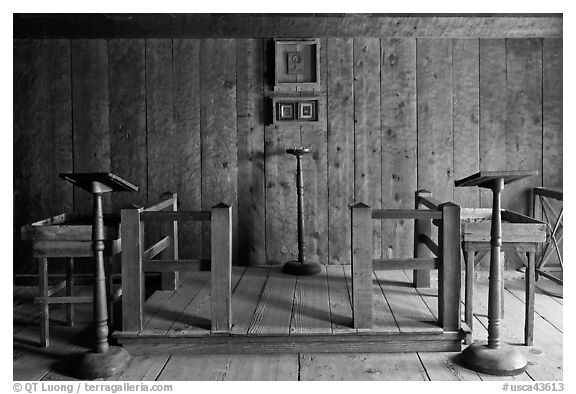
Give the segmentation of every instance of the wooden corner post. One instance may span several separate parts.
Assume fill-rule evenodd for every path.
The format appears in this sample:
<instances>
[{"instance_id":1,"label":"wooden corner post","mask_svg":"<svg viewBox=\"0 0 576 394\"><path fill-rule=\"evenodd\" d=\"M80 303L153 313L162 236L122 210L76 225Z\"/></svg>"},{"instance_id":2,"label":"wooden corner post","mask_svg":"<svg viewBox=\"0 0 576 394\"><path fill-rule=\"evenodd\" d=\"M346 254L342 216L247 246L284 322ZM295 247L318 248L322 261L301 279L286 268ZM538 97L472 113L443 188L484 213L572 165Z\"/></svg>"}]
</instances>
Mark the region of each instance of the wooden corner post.
<instances>
[{"instance_id":1,"label":"wooden corner post","mask_svg":"<svg viewBox=\"0 0 576 394\"><path fill-rule=\"evenodd\" d=\"M228 205L221 203L212 208L211 215L211 329L213 333L229 333L231 326L231 276L232 254L232 208Z\"/></svg>"},{"instance_id":2,"label":"wooden corner post","mask_svg":"<svg viewBox=\"0 0 576 394\"><path fill-rule=\"evenodd\" d=\"M144 276L142 267L143 249L143 224L140 220L140 209L123 209L121 212L121 229L122 251L121 255L122 285L122 330L138 332L142 330L143 323L144 303Z\"/></svg>"},{"instance_id":3,"label":"wooden corner post","mask_svg":"<svg viewBox=\"0 0 576 394\"><path fill-rule=\"evenodd\" d=\"M162 253L162 258L168 260L178 260L178 224L177 220L172 222L164 222L162 232L163 236L169 236L171 241L170 246L165 249ZM171 272L161 272L161 286L162 290L171 291L176 291L179 287L180 284L179 279L179 271L175 271ZM171 211L177 211L177 194L168 193L162 193L160 197L166 200L172 199Z\"/></svg>"},{"instance_id":4,"label":"wooden corner post","mask_svg":"<svg viewBox=\"0 0 576 394\"><path fill-rule=\"evenodd\" d=\"M414 223L414 257L416 258L433 257L429 248L421 242L419 240L421 235L425 235L431 238L431 219L416 219ZM430 270L428 269L413 270L413 283L416 288L430 288ZM426 207L419 202L419 197L424 197L431 198L431 192L422 189L415 192L415 209L422 209Z\"/></svg>"},{"instance_id":5,"label":"wooden corner post","mask_svg":"<svg viewBox=\"0 0 576 394\"><path fill-rule=\"evenodd\" d=\"M353 324L356 329L371 329L373 324L372 298L372 216L370 207L362 203L359 203L352 206L351 212L352 224L352 265L351 263L352 278Z\"/></svg>"},{"instance_id":6,"label":"wooden corner post","mask_svg":"<svg viewBox=\"0 0 576 394\"><path fill-rule=\"evenodd\" d=\"M452 203L445 203L439 206L442 211L442 223L439 229L439 245L441 265L439 272L438 296L439 298L439 321L445 331L456 331L460 329L460 298L461 282L460 239L460 207Z\"/></svg>"}]
</instances>

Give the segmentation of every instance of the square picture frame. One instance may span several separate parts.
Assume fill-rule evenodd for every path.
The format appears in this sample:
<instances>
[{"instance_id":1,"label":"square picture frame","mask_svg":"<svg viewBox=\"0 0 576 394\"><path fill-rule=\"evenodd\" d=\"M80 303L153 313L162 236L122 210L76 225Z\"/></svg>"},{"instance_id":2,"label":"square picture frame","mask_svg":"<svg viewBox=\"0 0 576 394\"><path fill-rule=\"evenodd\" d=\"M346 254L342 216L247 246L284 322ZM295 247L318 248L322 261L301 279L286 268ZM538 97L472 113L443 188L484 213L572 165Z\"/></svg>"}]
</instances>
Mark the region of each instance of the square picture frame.
<instances>
[{"instance_id":1,"label":"square picture frame","mask_svg":"<svg viewBox=\"0 0 576 394\"><path fill-rule=\"evenodd\" d=\"M278 107L277 116L278 120L294 120L295 118L294 107L294 103L285 103L280 102L279 104L278 102Z\"/></svg>"},{"instance_id":2,"label":"square picture frame","mask_svg":"<svg viewBox=\"0 0 576 394\"><path fill-rule=\"evenodd\" d=\"M315 102L311 101L309 102L299 102L298 105L298 119L305 120L314 120L316 117L316 107Z\"/></svg>"}]
</instances>

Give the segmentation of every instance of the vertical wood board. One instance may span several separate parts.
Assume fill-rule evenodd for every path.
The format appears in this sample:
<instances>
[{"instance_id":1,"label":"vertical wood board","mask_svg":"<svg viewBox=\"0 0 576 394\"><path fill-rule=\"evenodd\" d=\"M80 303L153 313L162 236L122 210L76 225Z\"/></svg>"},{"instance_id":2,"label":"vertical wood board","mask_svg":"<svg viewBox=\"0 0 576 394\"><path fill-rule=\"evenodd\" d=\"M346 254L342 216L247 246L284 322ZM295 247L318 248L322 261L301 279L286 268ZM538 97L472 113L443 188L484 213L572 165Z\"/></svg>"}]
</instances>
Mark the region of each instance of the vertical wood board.
<instances>
[{"instance_id":1,"label":"vertical wood board","mask_svg":"<svg viewBox=\"0 0 576 394\"><path fill-rule=\"evenodd\" d=\"M478 172L479 166L479 39L454 39L453 44L453 105L454 151L454 179L458 180ZM479 188L455 188L453 202L464 207L479 207Z\"/></svg>"},{"instance_id":2,"label":"vertical wood board","mask_svg":"<svg viewBox=\"0 0 576 394\"><path fill-rule=\"evenodd\" d=\"M174 143L175 154L174 163L174 190L178 195L178 210L188 211L193 210L198 211L202 209L201 191L202 187L201 178L201 151L200 106L201 95L200 84L200 41L191 39L173 39L173 67ZM199 258L202 253L202 240L201 223L195 222L178 222L179 236L180 258Z\"/></svg>"},{"instance_id":3,"label":"vertical wood board","mask_svg":"<svg viewBox=\"0 0 576 394\"><path fill-rule=\"evenodd\" d=\"M442 202L451 201L453 197L454 180L453 161L454 144L453 135L453 108L452 39L423 38L417 40L418 119L418 189L426 189L432 192L436 199Z\"/></svg>"},{"instance_id":4,"label":"vertical wood board","mask_svg":"<svg viewBox=\"0 0 576 394\"><path fill-rule=\"evenodd\" d=\"M265 206L264 139L265 109L264 100L264 39L241 39L236 41L237 63L237 96L236 100L238 129L237 151L238 159L238 227L244 230L238 234L240 264L245 265L261 265L266 264L265 226L266 216Z\"/></svg>"},{"instance_id":5,"label":"vertical wood board","mask_svg":"<svg viewBox=\"0 0 576 394\"><path fill-rule=\"evenodd\" d=\"M395 39L382 38L381 43L381 112L382 134L382 207L390 209L410 209L414 204L414 192L417 186L417 125L416 108L417 104L416 95L416 39ZM382 249L385 256L389 258L410 257L413 249L413 222L409 220L387 220L382 222Z\"/></svg>"},{"instance_id":6,"label":"vertical wood board","mask_svg":"<svg viewBox=\"0 0 576 394\"><path fill-rule=\"evenodd\" d=\"M113 211L117 212L121 209L136 204L144 207L147 203L147 169L146 141L146 113L145 44L144 40L110 40L108 49L109 63L110 129L110 166L113 173L138 186L138 191L130 193L112 193Z\"/></svg>"},{"instance_id":7,"label":"vertical wood board","mask_svg":"<svg viewBox=\"0 0 576 394\"><path fill-rule=\"evenodd\" d=\"M328 260L328 264L350 264L350 242L351 238L350 225L350 206L354 201L354 112L353 91L354 87L353 76L353 39L335 38L328 38L326 46L327 58L327 101L326 112L327 122L328 174Z\"/></svg>"},{"instance_id":8,"label":"vertical wood board","mask_svg":"<svg viewBox=\"0 0 576 394\"><path fill-rule=\"evenodd\" d=\"M356 38L354 42L354 85L355 149L354 154L355 180L354 184L355 194L355 202L360 202L368 205L374 209L382 208L381 168L380 90L380 40L375 38ZM382 227L380 221L375 221L373 227L373 256L379 258L382 254L381 246L382 242Z\"/></svg>"},{"instance_id":9,"label":"vertical wood board","mask_svg":"<svg viewBox=\"0 0 576 394\"><path fill-rule=\"evenodd\" d=\"M233 261L237 261L238 235L237 221L238 215L237 174L238 170L237 155L237 119L236 96L236 50L235 41L231 39L207 39L200 42L201 91L201 140L202 162L202 209L207 210L221 202L232 206ZM203 255L208 256L210 251L209 226L205 223L203 227Z\"/></svg>"},{"instance_id":10,"label":"vertical wood board","mask_svg":"<svg viewBox=\"0 0 576 394\"><path fill-rule=\"evenodd\" d=\"M101 39L81 39L72 41L71 47L72 55L72 105L74 160L74 172L110 172L110 145L109 110L108 55L108 41ZM87 192L74 187L74 211L81 213L92 213L92 198ZM104 210L108 211L110 207L110 196L108 192L104 198Z\"/></svg>"}]
</instances>

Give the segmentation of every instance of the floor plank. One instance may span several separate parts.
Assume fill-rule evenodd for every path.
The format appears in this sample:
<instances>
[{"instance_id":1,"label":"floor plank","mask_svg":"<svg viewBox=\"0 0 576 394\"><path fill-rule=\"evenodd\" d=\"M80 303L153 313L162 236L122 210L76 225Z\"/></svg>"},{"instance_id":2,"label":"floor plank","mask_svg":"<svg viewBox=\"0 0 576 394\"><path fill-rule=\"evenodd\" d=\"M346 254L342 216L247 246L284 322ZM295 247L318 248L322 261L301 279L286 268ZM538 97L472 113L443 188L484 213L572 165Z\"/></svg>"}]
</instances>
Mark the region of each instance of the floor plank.
<instances>
[{"instance_id":1,"label":"floor plank","mask_svg":"<svg viewBox=\"0 0 576 394\"><path fill-rule=\"evenodd\" d=\"M399 270L393 271L375 271L376 276L385 295L392 312L401 332L428 331L441 331L441 328L437 326L436 320L416 290L409 281L403 271Z\"/></svg>"},{"instance_id":2,"label":"floor plank","mask_svg":"<svg viewBox=\"0 0 576 394\"><path fill-rule=\"evenodd\" d=\"M185 285L182 285L177 291L169 292L171 293L162 308L157 309L145 324L144 329L147 332L154 332L160 334L166 333L175 322L178 321L183 312L208 281L210 279L205 275L197 275L187 279Z\"/></svg>"},{"instance_id":3,"label":"floor plank","mask_svg":"<svg viewBox=\"0 0 576 394\"><path fill-rule=\"evenodd\" d=\"M136 355L134 356L128 369L120 374L107 379L105 380L114 381L153 381L157 379L159 375L165 367L170 358L170 355L164 354L154 354L152 355Z\"/></svg>"},{"instance_id":4,"label":"floor plank","mask_svg":"<svg viewBox=\"0 0 576 394\"><path fill-rule=\"evenodd\" d=\"M357 331L353 327L351 299L349 295L345 272L343 266L339 265L330 265L326 267L328 286L330 313L331 327L333 333L349 332L353 332Z\"/></svg>"},{"instance_id":5,"label":"floor plank","mask_svg":"<svg viewBox=\"0 0 576 394\"><path fill-rule=\"evenodd\" d=\"M534 307L536 315L537 314L547 321L560 331L563 332L563 320L562 305L555 301L554 298L544 294L541 294L536 288ZM505 287L508 292L519 300L525 303L525 280L515 280L513 281L507 281Z\"/></svg>"},{"instance_id":6,"label":"floor plank","mask_svg":"<svg viewBox=\"0 0 576 394\"><path fill-rule=\"evenodd\" d=\"M246 334L250 326L251 319L254 314L261 294L268 275L268 269L264 268L259 269L255 268L246 271L241 280L236 287L232 295L232 334Z\"/></svg>"},{"instance_id":7,"label":"floor plank","mask_svg":"<svg viewBox=\"0 0 576 394\"><path fill-rule=\"evenodd\" d=\"M93 334L88 325L92 317L92 309L90 304L83 304L76 307L75 316L75 326L67 327L63 325L65 317L65 308L61 307L53 310L50 317L50 346L46 348L39 348L39 330L38 325L29 325L13 336L13 380L26 381L39 380L45 377L69 355L84 349L85 338Z\"/></svg>"},{"instance_id":8,"label":"floor plank","mask_svg":"<svg viewBox=\"0 0 576 394\"><path fill-rule=\"evenodd\" d=\"M417 353L431 381L480 381L481 379L477 373L462 366L458 359L460 354L461 353L455 353L440 352L436 353Z\"/></svg>"},{"instance_id":9,"label":"floor plank","mask_svg":"<svg viewBox=\"0 0 576 394\"><path fill-rule=\"evenodd\" d=\"M248 333L252 335L263 334L288 334L289 332L296 277L287 275L281 273L279 268L271 268L270 272L252 321Z\"/></svg>"},{"instance_id":10,"label":"floor plank","mask_svg":"<svg viewBox=\"0 0 576 394\"><path fill-rule=\"evenodd\" d=\"M501 330L501 334L504 342L516 345L518 350L522 352L529 361L529 365L527 373L532 379L540 381L545 380L563 380L563 365L562 361L563 355L562 345L563 341L562 333L537 314L534 319L534 346L530 347L522 346L524 342L524 303L515 297L508 295L505 299L505 315ZM475 281L474 315L481 324L475 325L488 327L487 314L488 286L486 281ZM475 326L473 333L480 334L481 330ZM480 339L485 340L487 337L487 333Z\"/></svg>"},{"instance_id":11,"label":"floor plank","mask_svg":"<svg viewBox=\"0 0 576 394\"><path fill-rule=\"evenodd\" d=\"M304 354L300 356L300 381L318 381L335 380L358 381L370 380L381 381L423 381L428 380L425 370L418 357L415 353L389 353L385 354L369 353L338 353L334 354Z\"/></svg>"},{"instance_id":12,"label":"floor plank","mask_svg":"<svg viewBox=\"0 0 576 394\"><path fill-rule=\"evenodd\" d=\"M265 380L282 381L298 379L298 355L198 355L188 354L186 355L175 355L171 357L157 380L162 381L224 381L251 380L260 381Z\"/></svg>"},{"instance_id":13,"label":"floor plank","mask_svg":"<svg viewBox=\"0 0 576 394\"><path fill-rule=\"evenodd\" d=\"M180 316L169 329L168 332L178 334L191 333L199 335L209 335L211 327L211 310L210 287L210 281L208 280L197 293ZM231 288L235 288L245 272L245 267L233 267L232 271ZM211 273L207 271L205 272L208 276ZM234 319L234 312L232 312L232 319Z\"/></svg>"},{"instance_id":14,"label":"floor plank","mask_svg":"<svg viewBox=\"0 0 576 394\"><path fill-rule=\"evenodd\" d=\"M320 274L311 276L299 276L296 281L296 285L290 330L290 334L323 333L330 333L331 329L328 294L328 284L325 272L325 266Z\"/></svg>"},{"instance_id":15,"label":"floor plank","mask_svg":"<svg viewBox=\"0 0 576 394\"><path fill-rule=\"evenodd\" d=\"M386 298L384 288L383 289L375 273L373 273L373 319L374 321L373 330L377 332L399 332L400 330L399 326L392 312L389 304Z\"/></svg>"}]
</instances>

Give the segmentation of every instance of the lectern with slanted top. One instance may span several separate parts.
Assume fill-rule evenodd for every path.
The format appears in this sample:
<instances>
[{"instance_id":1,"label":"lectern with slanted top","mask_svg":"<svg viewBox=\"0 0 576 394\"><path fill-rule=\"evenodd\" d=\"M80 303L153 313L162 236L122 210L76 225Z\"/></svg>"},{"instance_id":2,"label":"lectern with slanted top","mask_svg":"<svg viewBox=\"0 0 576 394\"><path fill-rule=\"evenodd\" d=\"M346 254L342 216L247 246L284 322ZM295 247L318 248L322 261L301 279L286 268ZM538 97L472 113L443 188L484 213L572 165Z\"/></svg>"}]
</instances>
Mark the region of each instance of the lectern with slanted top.
<instances>
[{"instance_id":1,"label":"lectern with slanted top","mask_svg":"<svg viewBox=\"0 0 576 394\"><path fill-rule=\"evenodd\" d=\"M462 361L469 368L479 372L503 376L520 374L526 370L527 362L524 356L514 348L500 342L500 329L502 318L502 263L500 259L500 249L502 245L501 214L501 201L500 197L505 185L528 177L538 175L538 170L528 171L485 171L477 173L455 182L455 187L465 187L474 186L491 189L493 194L491 230L490 245L491 243L490 260L488 315L488 342L475 342L462 352Z\"/></svg>"},{"instance_id":2,"label":"lectern with slanted top","mask_svg":"<svg viewBox=\"0 0 576 394\"><path fill-rule=\"evenodd\" d=\"M96 342L94 350L85 354L79 366L79 373L82 378L93 379L110 377L123 371L128 365L131 359L130 355L124 348L108 346L108 315L106 299L106 281L103 252L105 248L104 239L103 194L110 192L120 192L137 191L138 187L111 173L66 173L59 176L93 195L92 245L94 253L94 286L93 309Z\"/></svg>"}]
</instances>

